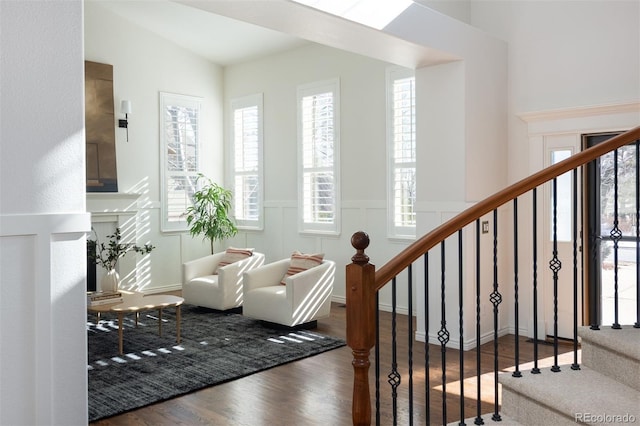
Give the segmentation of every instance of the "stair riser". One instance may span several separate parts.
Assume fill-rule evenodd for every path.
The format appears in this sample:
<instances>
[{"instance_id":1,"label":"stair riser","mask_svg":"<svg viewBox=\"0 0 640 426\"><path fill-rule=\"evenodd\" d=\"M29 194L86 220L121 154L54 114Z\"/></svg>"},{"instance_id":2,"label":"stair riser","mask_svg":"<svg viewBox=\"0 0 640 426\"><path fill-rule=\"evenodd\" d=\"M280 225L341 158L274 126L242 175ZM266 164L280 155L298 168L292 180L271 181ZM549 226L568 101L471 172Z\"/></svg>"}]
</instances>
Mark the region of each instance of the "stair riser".
<instances>
[{"instance_id":1,"label":"stair riser","mask_svg":"<svg viewBox=\"0 0 640 426\"><path fill-rule=\"evenodd\" d=\"M582 348L582 364L586 366L618 381L636 390L640 391L640 361L628 357L593 343L583 341Z\"/></svg>"},{"instance_id":2,"label":"stair riser","mask_svg":"<svg viewBox=\"0 0 640 426\"><path fill-rule=\"evenodd\" d=\"M576 424L575 418L568 417L534 401L502 385L502 408L501 412L513 419L517 419L517 422L523 425L540 426L540 425L569 426Z\"/></svg>"}]
</instances>

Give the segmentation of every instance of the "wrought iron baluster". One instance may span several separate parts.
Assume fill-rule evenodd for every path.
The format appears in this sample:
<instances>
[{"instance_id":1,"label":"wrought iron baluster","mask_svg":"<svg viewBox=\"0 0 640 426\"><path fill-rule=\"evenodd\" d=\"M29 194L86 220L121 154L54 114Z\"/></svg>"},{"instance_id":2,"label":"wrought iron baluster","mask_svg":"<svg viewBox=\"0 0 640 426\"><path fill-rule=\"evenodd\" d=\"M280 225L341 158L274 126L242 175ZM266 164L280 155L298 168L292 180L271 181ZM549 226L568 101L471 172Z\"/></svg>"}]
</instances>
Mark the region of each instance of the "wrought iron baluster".
<instances>
[{"instance_id":1,"label":"wrought iron baluster","mask_svg":"<svg viewBox=\"0 0 640 426\"><path fill-rule=\"evenodd\" d=\"M580 366L577 359L578 355L578 274L578 261L577 263L578 252L577 248L578 244L578 217L577 212L578 206L577 169L573 169L573 193L572 197L573 205L573 224L572 228L573 232L573 311L573 362L571 366L571 370L580 370Z\"/></svg>"},{"instance_id":2,"label":"wrought iron baluster","mask_svg":"<svg viewBox=\"0 0 640 426\"><path fill-rule=\"evenodd\" d=\"M412 293L412 264L410 264L407 269L408 279L408 373L409 387L408 391L409 401L409 425L413 425L413 414L414 410L413 401L413 309L412 302L413 298Z\"/></svg>"},{"instance_id":3,"label":"wrought iron baluster","mask_svg":"<svg viewBox=\"0 0 640 426\"><path fill-rule=\"evenodd\" d=\"M481 338L480 318L481 311L480 307L481 303L480 295L481 283L480 252L480 247L481 223L479 218L476 221L476 376L477 384L476 413L476 417L474 421L475 426L484 424L481 414L482 409L481 406L481 358L480 350Z\"/></svg>"},{"instance_id":4,"label":"wrought iron baluster","mask_svg":"<svg viewBox=\"0 0 640 426\"><path fill-rule=\"evenodd\" d=\"M459 302L459 356L460 372L459 376L460 386L460 420L458 424L462 426L466 424L464 421L465 417L464 402L465 401L464 394L464 350L463 346L464 340L463 317L463 244L462 239L463 237L462 230L458 230L458 262L459 284L458 288Z\"/></svg>"},{"instance_id":5,"label":"wrought iron baluster","mask_svg":"<svg viewBox=\"0 0 640 426\"><path fill-rule=\"evenodd\" d=\"M376 312L375 310L376 329L375 358L375 403L376 425L380 426L381 417L380 408L380 379L381 375L380 354L380 320L379 311L380 313L379 304L379 292L376 292L375 299Z\"/></svg>"},{"instance_id":6,"label":"wrought iron baluster","mask_svg":"<svg viewBox=\"0 0 640 426\"><path fill-rule=\"evenodd\" d=\"M522 377L519 364L519 308L518 265L518 200L516 197L513 201L513 215L514 237L514 300L515 332L515 346L514 350L515 354L515 370L512 374L513 377Z\"/></svg>"},{"instance_id":7,"label":"wrought iron baluster","mask_svg":"<svg viewBox=\"0 0 640 426\"><path fill-rule=\"evenodd\" d=\"M430 327L429 320L430 309L429 308L429 259L428 252L424 254L424 267L425 293L424 298L425 310L424 308L425 316L425 390L426 420L426 424L431 424L430 395L430 362L429 331Z\"/></svg>"},{"instance_id":8,"label":"wrought iron baluster","mask_svg":"<svg viewBox=\"0 0 640 426\"><path fill-rule=\"evenodd\" d=\"M557 224L557 178L554 178L552 182L552 203L553 215L552 219L553 239L553 255L552 259L549 263L549 266L553 273L553 310L554 344L554 364L550 371L557 372L561 371L558 362L558 274L561 269L561 262L558 257Z\"/></svg>"},{"instance_id":9,"label":"wrought iron baluster","mask_svg":"<svg viewBox=\"0 0 640 426\"><path fill-rule=\"evenodd\" d=\"M397 293L396 289L397 285L397 281L396 277L393 277L392 282L392 342L391 346L392 352L392 358L391 371L388 375L388 382L391 386L392 402L392 408L393 426L397 425L397 388L400 386L401 378L397 368L397 311L396 313L397 305Z\"/></svg>"},{"instance_id":10,"label":"wrought iron baluster","mask_svg":"<svg viewBox=\"0 0 640 426\"><path fill-rule=\"evenodd\" d=\"M620 329L621 327L618 321L619 309L618 278L618 268L619 264L618 257L619 242L622 237L622 233L619 227L618 202L618 151L617 149L613 152L614 157L613 161L614 165L614 218L613 227L610 234L614 247L613 251L614 259L614 266L613 270L614 274L614 321L612 325L612 329Z\"/></svg>"},{"instance_id":11,"label":"wrought iron baluster","mask_svg":"<svg viewBox=\"0 0 640 426\"><path fill-rule=\"evenodd\" d=\"M447 424L446 374L446 344L448 343L450 336L448 331L446 328L446 316L445 293L445 241L441 241L441 327L438 333L438 337L441 347L442 391L442 412L443 424Z\"/></svg>"},{"instance_id":12,"label":"wrought iron baluster","mask_svg":"<svg viewBox=\"0 0 640 426\"><path fill-rule=\"evenodd\" d=\"M593 226L593 230L589 229L588 240L588 250L587 254L590 262L597 265L597 259L600 259L602 247L604 240L604 236L600 237L601 229L601 224L588 225ZM601 312L601 300L599 301L594 298L589 303L589 328L592 330L600 330L600 325L602 321ZM599 174L601 170L601 162L604 157L600 157L599 159L591 161L588 167L593 167L594 173ZM594 294L601 291L601 284L598 284L598 289L596 290L594 284Z\"/></svg>"},{"instance_id":13,"label":"wrought iron baluster","mask_svg":"<svg viewBox=\"0 0 640 426\"><path fill-rule=\"evenodd\" d=\"M537 286L538 282L537 273L537 219L537 188L532 189L532 203L533 219L532 227L533 233L532 238L533 246L532 250L533 254L533 323L534 335L533 342L534 362L534 366L531 371L532 374L539 374L540 370L538 366L538 297Z\"/></svg>"},{"instance_id":14,"label":"wrought iron baluster","mask_svg":"<svg viewBox=\"0 0 640 426\"><path fill-rule=\"evenodd\" d=\"M493 305L494 339L494 412L492 416L492 420L497 421L502 421L499 412L498 372L499 370L498 361L498 316L499 312L498 307L502 300L502 297L498 290L498 257L497 222L498 218L497 209L493 211L493 290L490 296L490 300Z\"/></svg>"},{"instance_id":15,"label":"wrought iron baluster","mask_svg":"<svg viewBox=\"0 0 640 426\"><path fill-rule=\"evenodd\" d=\"M636 233L636 321L634 324L634 328L640 328L640 140L635 142L635 188L636 210L636 227L635 225Z\"/></svg>"},{"instance_id":16,"label":"wrought iron baluster","mask_svg":"<svg viewBox=\"0 0 640 426\"><path fill-rule=\"evenodd\" d=\"M431 386L430 385L430 362L429 331L430 327L429 318L430 311L429 306L429 258L428 252L424 254L424 264L425 296L424 295L425 311L425 383L426 424L431 424L430 395Z\"/></svg>"}]
</instances>

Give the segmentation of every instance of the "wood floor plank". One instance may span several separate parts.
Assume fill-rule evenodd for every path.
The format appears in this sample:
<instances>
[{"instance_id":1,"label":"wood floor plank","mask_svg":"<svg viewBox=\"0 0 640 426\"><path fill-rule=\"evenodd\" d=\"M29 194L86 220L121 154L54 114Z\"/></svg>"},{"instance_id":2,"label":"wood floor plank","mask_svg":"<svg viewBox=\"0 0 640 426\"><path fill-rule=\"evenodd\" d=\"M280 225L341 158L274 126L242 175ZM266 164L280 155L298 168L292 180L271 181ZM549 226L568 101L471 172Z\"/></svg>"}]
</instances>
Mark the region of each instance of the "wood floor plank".
<instances>
[{"instance_id":1,"label":"wood floor plank","mask_svg":"<svg viewBox=\"0 0 640 426\"><path fill-rule=\"evenodd\" d=\"M351 425L351 402L353 373L351 348L344 347L280 366L233 381L204 389L176 398L91 423L92 426L194 425L249 426ZM381 333L381 389L382 424L391 424L392 403L387 379L391 353L390 345L391 337L390 314L382 312L380 321ZM409 410L407 380L407 317L398 315L398 368L402 374L402 384L398 391L398 424L408 424ZM414 393L413 416L415 424L426 424L427 415L424 372L425 346L423 342L413 342L414 377L413 381ZM442 394L441 347L429 344L431 368L429 374L431 391L429 415L432 424L441 424L444 410ZM460 372L458 351L447 349L446 354L447 367L447 394L446 403L447 423L459 419L459 384ZM482 391L482 413L493 412L493 343L481 346ZM476 413L475 391L476 379L475 351L466 351L464 367L465 417L474 417ZM333 303L330 318L318 321L318 332L346 339L346 310L342 304ZM499 365L502 370L513 366L514 336L505 336L499 340L500 352ZM521 363L532 360L532 343L520 338ZM539 344L540 358L552 356L552 346ZM374 394L375 372L372 364L370 371L372 398ZM570 347L562 347L562 352L568 352Z\"/></svg>"}]
</instances>

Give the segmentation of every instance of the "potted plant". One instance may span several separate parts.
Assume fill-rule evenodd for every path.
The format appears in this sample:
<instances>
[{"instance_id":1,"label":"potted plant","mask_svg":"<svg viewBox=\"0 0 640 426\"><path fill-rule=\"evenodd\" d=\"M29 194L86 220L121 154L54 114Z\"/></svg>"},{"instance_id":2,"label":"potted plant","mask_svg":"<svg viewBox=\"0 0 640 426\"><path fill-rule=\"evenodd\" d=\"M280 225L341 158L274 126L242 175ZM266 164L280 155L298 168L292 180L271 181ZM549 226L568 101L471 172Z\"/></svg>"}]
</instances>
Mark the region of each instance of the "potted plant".
<instances>
[{"instance_id":1,"label":"potted plant","mask_svg":"<svg viewBox=\"0 0 640 426\"><path fill-rule=\"evenodd\" d=\"M89 257L94 264L98 264L108 272L101 280L101 291L117 292L119 278L116 269L117 261L131 251L137 252L143 254L150 253L155 247L149 243L143 246L139 246L133 243L125 243L121 242L122 237L120 229L116 228L115 233L107 236L109 240L108 244L98 242L97 235L95 240L88 239L87 244L89 248Z\"/></svg>"},{"instance_id":2,"label":"potted plant","mask_svg":"<svg viewBox=\"0 0 640 426\"><path fill-rule=\"evenodd\" d=\"M196 185L201 179L205 180L205 184L193 194L193 205L188 208L186 212L186 219L192 236L203 235L203 239L209 239L211 254L214 254L214 241L220 241L237 235L237 227L229 215L231 208L232 192L218 185L200 173L197 178Z\"/></svg>"}]
</instances>

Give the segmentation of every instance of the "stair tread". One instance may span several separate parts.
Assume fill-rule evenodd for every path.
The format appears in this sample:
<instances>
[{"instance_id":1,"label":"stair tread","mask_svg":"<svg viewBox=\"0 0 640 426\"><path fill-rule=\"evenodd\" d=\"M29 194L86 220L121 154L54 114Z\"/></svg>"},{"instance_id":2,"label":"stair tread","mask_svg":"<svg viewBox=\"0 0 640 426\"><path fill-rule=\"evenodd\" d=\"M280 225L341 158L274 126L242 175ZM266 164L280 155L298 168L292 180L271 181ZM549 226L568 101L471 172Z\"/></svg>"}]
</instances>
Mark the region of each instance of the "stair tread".
<instances>
[{"instance_id":1,"label":"stair tread","mask_svg":"<svg viewBox=\"0 0 640 426\"><path fill-rule=\"evenodd\" d=\"M561 366L562 371L557 373L551 372L549 368L541 369L541 374L532 374L528 371L524 372L522 378L513 378L510 373L501 373L499 379L503 386L503 393L507 389L527 397L568 416L572 417L579 413L586 413L598 411L605 411L609 414L631 414L640 419L640 393L634 389L618 382L596 371L584 366L579 370L571 370L569 366Z\"/></svg>"},{"instance_id":2,"label":"stair tread","mask_svg":"<svg viewBox=\"0 0 640 426\"><path fill-rule=\"evenodd\" d=\"M506 416L501 413L501 421L496 421L492 420L492 414L490 413L482 416L483 422L484 425L515 426L522 426L522 424L516 421L508 416ZM474 425L475 417L465 419L464 423L467 425ZM448 426L458 426L460 422L453 422L448 424Z\"/></svg>"},{"instance_id":3,"label":"stair tread","mask_svg":"<svg viewBox=\"0 0 640 426\"><path fill-rule=\"evenodd\" d=\"M592 330L588 327L579 327L578 334L583 340L583 346L586 342L606 348L607 350L621 354L629 358L640 361L640 328L633 328L633 326L626 325L619 329L615 330L610 327L604 326L599 330Z\"/></svg>"}]
</instances>

